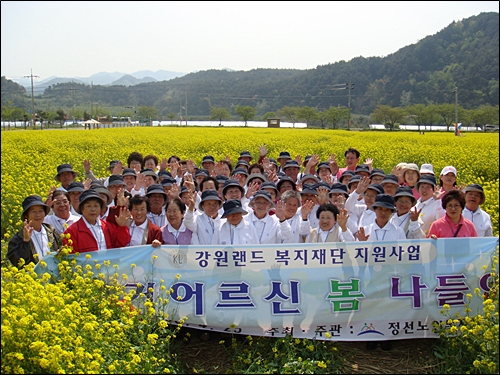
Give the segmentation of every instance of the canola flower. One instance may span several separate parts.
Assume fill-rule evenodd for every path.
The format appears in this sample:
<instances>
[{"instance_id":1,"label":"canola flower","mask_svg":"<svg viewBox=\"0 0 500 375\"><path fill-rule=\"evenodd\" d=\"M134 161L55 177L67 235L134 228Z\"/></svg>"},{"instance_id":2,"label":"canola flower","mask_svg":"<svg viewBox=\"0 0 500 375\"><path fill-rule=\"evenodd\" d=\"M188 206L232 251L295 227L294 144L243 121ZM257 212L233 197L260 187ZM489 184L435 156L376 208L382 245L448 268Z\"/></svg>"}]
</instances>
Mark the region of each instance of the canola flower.
<instances>
[{"instance_id":1,"label":"canola flower","mask_svg":"<svg viewBox=\"0 0 500 375\"><path fill-rule=\"evenodd\" d=\"M59 264L60 279L56 280L47 272L40 275L34 272L34 265L30 264L21 270L14 267L2 267L1 331L2 349L1 373L133 373L180 372L180 365L172 352L172 340L168 339L176 334L180 328L170 326L161 312L163 307L143 298L138 298L134 305L131 301L132 293L127 294L116 276L111 276L107 283L98 278L94 278L91 265L77 266L75 262L63 258Z\"/></svg>"},{"instance_id":2,"label":"canola flower","mask_svg":"<svg viewBox=\"0 0 500 375\"><path fill-rule=\"evenodd\" d=\"M82 180L84 173L82 161L89 158L95 176L108 176L109 161L115 159L126 161L131 151L147 151L160 157L168 157L174 154L182 158L192 159L198 165L205 154L212 154L216 160L224 159L227 154L235 161L242 150L249 150L256 158L259 145L265 143L268 150L268 156L276 158L282 150L287 150L293 155L307 155L316 152L322 160L327 160L330 154L336 153L340 168L345 166L343 154L350 146L360 150L362 159L369 157L374 159L374 167L381 168L388 173L398 162L431 163L437 173L446 165L454 165L458 172L457 184L479 183L483 186L487 200L482 208L491 215L496 236L498 234L499 138L494 134L468 133L460 138L448 133L427 133L423 136L412 132L349 132L344 130L328 131L316 129L267 129L232 128L216 129L184 128L140 128L103 129L93 132L81 132L75 137L76 130L65 131L49 130L37 133L37 142L31 142L32 131L2 132L1 189L2 202L1 239L7 241L22 227L21 216L23 199L29 194L39 194L44 200L53 184L56 168L63 161L71 164L79 174L78 181ZM223 146L214 147L214 135ZM67 152L67 144L72 144L71 153ZM95 144L101 145L97 154ZM466 150L482 150L471 153ZM27 146L20 149L19 144Z\"/></svg>"}]
</instances>

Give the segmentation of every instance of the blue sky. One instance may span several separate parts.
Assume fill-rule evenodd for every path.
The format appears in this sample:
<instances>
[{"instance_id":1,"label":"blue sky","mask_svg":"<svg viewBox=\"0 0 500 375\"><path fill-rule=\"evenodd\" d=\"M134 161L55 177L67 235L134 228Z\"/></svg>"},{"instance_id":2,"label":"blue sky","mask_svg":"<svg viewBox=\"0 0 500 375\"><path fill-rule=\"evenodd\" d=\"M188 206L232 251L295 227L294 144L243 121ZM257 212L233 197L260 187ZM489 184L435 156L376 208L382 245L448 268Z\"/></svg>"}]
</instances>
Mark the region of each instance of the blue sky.
<instances>
[{"instance_id":1,"label":"blue sky","mask_svg":"<svg viewBox=\"0 0 500 375\"><path fill-rule=\"evenodd\" d=\"M228 68L247 71L258 68L284 68L307 69L356 57L385 56L438 32L453 22L484 12L499 11L499 3L495 1L459 1L323 2L193 2L159 1L101 2L1 1L1 75L11 79L30 74L30 70L42 80L52 76L67 77L87 77L98 72L121 72L129 74L141 70L164 70L188 73L203 70Z\"/></svg>"}]
</instances>

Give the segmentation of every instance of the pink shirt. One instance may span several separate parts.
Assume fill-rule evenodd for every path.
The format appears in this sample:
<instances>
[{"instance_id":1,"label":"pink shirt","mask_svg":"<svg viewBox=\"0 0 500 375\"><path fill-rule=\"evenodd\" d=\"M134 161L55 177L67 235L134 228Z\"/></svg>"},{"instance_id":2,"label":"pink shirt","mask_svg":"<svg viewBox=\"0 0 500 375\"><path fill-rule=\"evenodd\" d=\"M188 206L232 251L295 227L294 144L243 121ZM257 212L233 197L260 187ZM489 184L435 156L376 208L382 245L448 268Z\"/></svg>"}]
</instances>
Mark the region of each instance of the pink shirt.
<instances>
[{"instance_id":1,"label":"pink shirt","mask_svg":"<svg viewBox=\"0 0 500 375\"><path fill-rule=\"evenodd\" d=\"M349 169L348 167L340 168L339 169L336 175L337 179L338 180L339 180L343 172L348 171L346 170L350 170L354 172L355 172L356 168L356 166L353 167L355 168Z\"/></svg>"},{"instance_id":2,"label":"pink shirt","mask_svg":"<svg viewBox=\"0 0 500 375\"><path fill-rule=\"evenodd\" d=\"M433 222L430 227L427 237L429 238L433 234L440 238L467 237L478 237L474 224L472 222L464 218L462 215L458 224L456 224L450 220L447 214L445 216Z\"/></svg>"}]
</instances>

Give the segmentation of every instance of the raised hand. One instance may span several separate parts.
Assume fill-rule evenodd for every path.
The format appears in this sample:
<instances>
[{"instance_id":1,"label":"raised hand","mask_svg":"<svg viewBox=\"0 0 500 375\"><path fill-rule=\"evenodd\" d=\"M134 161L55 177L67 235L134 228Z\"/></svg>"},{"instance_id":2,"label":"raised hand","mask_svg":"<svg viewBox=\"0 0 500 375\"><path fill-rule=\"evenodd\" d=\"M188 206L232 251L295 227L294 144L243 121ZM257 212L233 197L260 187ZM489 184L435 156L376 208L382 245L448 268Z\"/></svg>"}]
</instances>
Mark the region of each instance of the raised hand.
<instances>
[{"instance_id":1,"label":"raised hand","mask_svg":"<svg viewBox=\"0 0 500 375\"><path fill-rule=\"evenodd\" d=\"M140 190L140 189L145 187L145 175L140 173L139 172L136 179L135 190Z\"/></svg>"},{"instance_id":2,"label":"raised hand","mask_svg":"<svg viewBox=\"0 0 500 375\"><path fill-rule=\"evenodd\" d=\"M195 185L193 181L193 178L191 174L186 174L184 177L184 184L188 189L190 192L194 192L195 190Z\"/></svg>"},{"instance_id":3,"label":"raised hand","mask_svg":"<svg viewBox=\"0 0 500 375\"><path fill-rule=\"evenodd\" d=\"M195 205L195 193L190 191L188 193L189 205L189 209L190 211L194 211Z\"/></svg>"},{"instance_id":4,"label":"raised hand","mask_svg":"<svg viewBox=\"0 0 500 375\"><path fill-rule=\"evenodd\" d=\"M303 204L301 209L302 219L305 220L307 219L309 214L311 213L313 209L315 204L314 202L310 200L305 200L307 201Z\"/></svg>"},{"instance_id":5,"label":"raised hand","mask_svg":"<svg viewBox=\"0 0 500 375\"><path fill-rule=\"evenodd\" d=\"M189 173L194 174L195 174L196 171L195 166L195 165L192 159L189 159L186 164L187 165L187 169Z\"/></svg>"},{"instance_id":6,"label":"raised hand","mask_svg":"<svg viewBox=\"0 0 500 375\"><path fill-rule=\"evenodd\" d=\"M265 144L259 146L259 153L260 157L265 157L267 155L268 151L268 150Z\"/></svg>"},{"instance_id":7,"label":"raised hand","mask_svg":"<svg viewBox=\"0 0 500 375\"><path fill-rule=\"evenodd\" d=\"M299 165L300 167L302 164L302 160L303 160L301 155L299 154L297 155L296 155L295 159Z\"/></svg>"},{"instance_id":8,"label":"raised hand","mask_svg":"<svg viewBox=\"0 0 500 375\"><path fill-rule=\"evenodd\" d=\"M410 211L410 221L418 221L418 219L420 215L423 208L422 208L419 210L418 211L415 205Z\"/></svg>"},{"instance_id":9,"label":"raised hand","mask_svg":"<svg viewBox=\"0 0 500 375\"><path fill-rule=\"evenodd\" d=\"M86 190L90 189L90 186L92 182L92 179L88 178L83 181L84 189Z\"/></svg>"},{"instance_id":10,"label":"raised hand","mask_svg":"<svg viewBox=\"0 0 500 375\"><path fill-rule=\"evenodd\" d=\"M367 189L370 183L370 181L369 177L362 176L358 184L356 189L356 193L360 194L360 195L364 193Z\"/></svg>"},{"instance_id":11,"label":"raised hand","mask_svg":"<svg viewBox=\"0 0 500 375\"><path fill-rule=\"evenodd\" d=\"M120 207L119 210L119 215L115 215L116 222L118 226L122 227L127 225L127 222L131 215L129 210L128 207Z\"/></svg>"},{"instance_id":12,"label":"raised hand","mask_svg":"<svg viewBox=\"0 0 500 375\"><path fill-rule=\"evenodd\" d=\"M121 186L118 190L116 198L116 202L117 206L123 206L128 207L129 203L129 197L125 197L124 192L124 188L122 187Z\"/></svg>"},{"instance_id":13,"label":"raised hand","mask_svg":"<svg viewBox=\"0 0 500 375\"><path fill-rule=\"evenodd\" d=\"M52 186L48 194L48 196L45 202L45 204L49 206L50 207L52 207L53 203L53 193L58 189L54 186Z\"/></svg>"},{"instance_id":14,"label":"raised hand","mask_svg":"<svg viewBox=\"0 0 500 375\"><path fill-rule=\"evenodd\" d=\"M260 189L261 184L260 184L256 181L252 181L248 186L247 193L246 191L246 196L249 200L252 196L254 196L256 192Z\"/></svg>"},{"instance_id":15,"label":"raised hand","mask_svg":"<svg viewBox=\"0 0 500 375\"><path fill-rule=\"evenodd\" d=\"M118 161L114 167L113 166L112 174L119 175L121 174L123 169L123 165L121 161Z\"/></svg>"},{"instance_id":16,"label":"raised hand","mask_svg":"<svg viewBox=\"0 0 500 375\"><path fill-rule=\"evenodd\" d=\"M440 200L444 194L445 192L446 191L442 191L437 185L435 188L434 186L433 199L436 200Z\"/></svg>"},{"instance_id":17,"label":"raised hand","mask_svg":"<svg viewBox=\"0 0 500 375\"><path fill-rule=\"evenodd\" d=\"M83 168L84 166L85 173L89 173L91 170L91 164L89 160L88 159L84 159L83 164Z\"/></svg>"},{"instance_id":18,"label":"raised hand","mask_svg":"<svg viewBox=\"0 0 500 375\"><path fill-rule=\"evenodd\" d=\"M365 159L365 160L364 164L368 166L371 173L372 169L373 160L372 158L369 158Z\"/></svg>"},{"instance_id":19,"label":"raised hand","mask_svg":"<svg viewBox=\"0 0 500 375\"><path fill-rule=\"evenodd\" d=\"M337 222L341 229L345 232L347 229L347 224L349 217L348 211L345 209L341 209L338 211L340 211L338 215L337 216Z\"/></svg>"},{"instance_id":20,"label":"raised hand","mask_svg":"<svg viewBox=\"0 0 500 375\"><path fill-rule=\"evenodd\" d=\"M24 221L23 228L23 238L24 242L28 242L30 239L34 228L31 225L32 222L30 220L29 224L26 218Z\"/></svg>"},{"instance_id":21,"label":"raised hand","mask_svg":"<svg viewBox=\"0 0 500 375\"><path fill-rule=\"evenodd\" d=\"M177 198L179 198L181 187L177 184L173 184L167 194L170 200Z\"/></svg>"},{"instance_id":22,"label":"raised hand","mask_svg":"<svg viewBox=\"0 0 500 375\"><path fill-rule=\"evenodd\" d=\"M284 207L285 205L283 201L279 200L276 204L276 208L275 213L276 217L281 221L285 220L285 211Z\"/></svg>"},{"instance_id":23,"label":"raised hand","mask_svg":"<svg viewBox=\"0 0 500 375\"><path fill-rule=\"evenodd\" d=\"M316 190L318 193L317 200L319 205L324 204L329 202L329 189L323 186L319 186L321 187L316 188Z\"/></svg>"},{"instance_id":24,"label":"raised hand","mask_svg":"<svg viewBox=\"0 0 500 375\"><path fill-rule=\"evenodd\" d=\"M336 175L339 169L337 162L336 155L334 154L330 154L328 161L330 168L332 172L332 175Z\"/></svg>"},{"instance_id":25,"label":"raised hand","mask_svg":"<svg viewBox=\"0 0 500 375\"><path fill-rule=\"evenodd\" d=\"M170 172L173 178L177 177L179 167L180 167L179 163L176 161L174 161L170 163Z\"/></svg>"},{"instance_id":26,"label":"raised hand","mask_svg":"<svg viewBox=\"0 0 500 375\"><path fill-rule=\"evenodd\" d=\"M365 235L365 232L364 227L360 227L357 233L356 232L356 237L357 237L359 241L367 241L370 235Z\"/></svg>"},{"instance_id":27,"label":"raised hand","mask_svg":"<svg viewBox=\"0 0 500 375\"><path fill-rule=\"evenodd\" d=\"M166 158L162 158L161 162L160 163L160 171L163 171L167 169L168 163L168 159Z\"/></svg>"}]
</instances>

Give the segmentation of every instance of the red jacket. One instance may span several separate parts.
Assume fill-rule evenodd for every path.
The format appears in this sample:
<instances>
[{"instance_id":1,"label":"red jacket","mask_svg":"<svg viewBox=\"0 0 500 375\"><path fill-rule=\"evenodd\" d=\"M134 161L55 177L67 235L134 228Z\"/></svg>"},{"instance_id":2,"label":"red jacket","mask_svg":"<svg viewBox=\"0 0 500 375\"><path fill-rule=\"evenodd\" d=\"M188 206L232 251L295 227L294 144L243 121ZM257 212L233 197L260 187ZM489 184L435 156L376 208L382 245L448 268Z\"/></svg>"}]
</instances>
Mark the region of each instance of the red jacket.
<instances>
[{"instance_id":1,"label":"red jacket","mask_svg":"<svg viewBox=\"0 0 500 375\"><path fill-rule=\"evenodd\" d=\"M161 229L150 220L146 219L148 221L147 226L147 240L141 244L151 244L155 239L159 241L163 244L162 234ZM116 220L115 215L118 216L120 211L120 206L112 206L109 210L106 220L111 223L116 224ZM129 223L131 220L129 218Z\"/></svg>"},{"instance_id":2,"label":"red jacket","mask_svg":"<svg viewBox=\"0 0 500 375\"><path fill-rule=\"evenodd\" d=\"M72 242L73 249L72 253L80 253L94 251L98 250L97 242L89 228L87 226L83 218L80 219L65 230L64 234L70 234L70 238ZM127 226L121 227L105 221L99 218L104 235L107 248L109 249L127 246L130 241L130 234ZM67 245L69 239L63 237L63 245Z\"/></svg>"}]
</instances>

